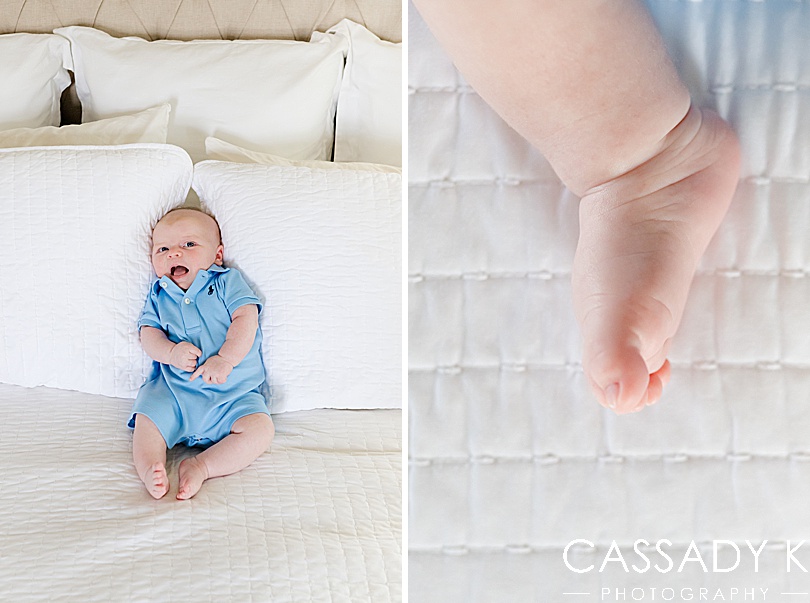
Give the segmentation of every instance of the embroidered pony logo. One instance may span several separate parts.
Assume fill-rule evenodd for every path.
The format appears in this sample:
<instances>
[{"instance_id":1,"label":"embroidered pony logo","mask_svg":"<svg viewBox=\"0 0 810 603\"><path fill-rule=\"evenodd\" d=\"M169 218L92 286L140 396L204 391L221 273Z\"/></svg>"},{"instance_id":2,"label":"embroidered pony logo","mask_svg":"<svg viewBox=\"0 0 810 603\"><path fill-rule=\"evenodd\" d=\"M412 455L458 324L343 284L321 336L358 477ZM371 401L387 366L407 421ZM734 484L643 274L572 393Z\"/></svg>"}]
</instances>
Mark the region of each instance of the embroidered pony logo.
<instances>
[{"instance_id":1,"label":"embroidered pony logo","mask_svg":"<svg viewBox=\"0 0 810 603\"><path fill-rule=\"evenodd\" d=\"M210 285L208 290L208 294L209 296L213 294L214 292L214 290L213 285Z\"/></svg>"}]
</instances>

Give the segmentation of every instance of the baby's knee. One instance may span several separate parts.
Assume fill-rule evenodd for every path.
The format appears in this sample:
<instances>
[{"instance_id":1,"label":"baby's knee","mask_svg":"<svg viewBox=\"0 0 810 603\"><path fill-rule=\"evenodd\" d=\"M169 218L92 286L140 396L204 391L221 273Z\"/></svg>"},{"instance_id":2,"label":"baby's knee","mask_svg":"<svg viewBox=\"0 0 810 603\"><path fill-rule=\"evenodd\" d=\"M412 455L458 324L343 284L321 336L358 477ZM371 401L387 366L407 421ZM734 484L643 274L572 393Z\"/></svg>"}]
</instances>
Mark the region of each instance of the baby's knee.
<instances>
[{"instance_id":1,"label":"baby's knee","mask_svg":"<svg viewBox=\"0 0 810 603\"><path fill-rule=\"evenodd\" d=\"M273 421L269 415L262 413L254 413L240 418L233 424L232 433L244 433L257 440L265 443L264 450L267 450L272 442L275 432Z\"/></svg>"}]
</instances>

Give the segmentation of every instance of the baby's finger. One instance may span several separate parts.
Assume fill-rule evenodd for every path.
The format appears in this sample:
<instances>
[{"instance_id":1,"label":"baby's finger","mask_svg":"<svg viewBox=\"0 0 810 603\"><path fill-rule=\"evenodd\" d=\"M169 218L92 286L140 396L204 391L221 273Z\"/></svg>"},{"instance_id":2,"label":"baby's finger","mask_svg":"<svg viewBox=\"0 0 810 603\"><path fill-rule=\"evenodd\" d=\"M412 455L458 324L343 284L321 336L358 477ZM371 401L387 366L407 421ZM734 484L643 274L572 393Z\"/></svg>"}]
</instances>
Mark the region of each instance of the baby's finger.
<instances>
[{"instance_id":1,"label":"baby's finger","mask_svg":"<svg viewBox=\"0 0 810 603\"><path fill-rule=\"evenodd\" d=\"M195 346L192 345L189 350L190 353L196 357L200 357L202 353L200 349Z\"/></svg>"},{"instance_id":2,"label":"baby's finger","mask_svg":"<svg viewBox=\"0 0 810 603\"><path fill-rule=\"evenodd\" d=\"M199 367L198 367L191 376L189 380L192 381L202 374L204 365L203 365Z\"/></svg>"}]
</instances>

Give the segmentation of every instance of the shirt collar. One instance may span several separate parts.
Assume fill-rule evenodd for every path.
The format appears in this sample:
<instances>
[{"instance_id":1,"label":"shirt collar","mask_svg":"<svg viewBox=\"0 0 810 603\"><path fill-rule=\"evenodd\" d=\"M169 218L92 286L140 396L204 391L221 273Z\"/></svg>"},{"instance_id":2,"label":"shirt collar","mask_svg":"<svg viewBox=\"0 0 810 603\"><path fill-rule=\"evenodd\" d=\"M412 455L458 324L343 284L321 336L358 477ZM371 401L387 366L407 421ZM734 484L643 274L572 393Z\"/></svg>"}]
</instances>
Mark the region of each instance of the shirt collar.
<instances>
[{"instance_id":1,"label":"shirt collar","mask_svg":"<svg viewBox=\"0 0 810 603\"><path fill-rule=\"evenodd\" d=\"M178 292L182 294L187 294L192 293L195 288L199 288L198 284L203 281L207 281L212 273L224 273L231 269L227 267L218 265L214 263L206 270L200 270L196 276L192 284L186 293L167 275L155 280L152 287L152 291L156 294L162 289Z\"/></svg>"}]
</instances>

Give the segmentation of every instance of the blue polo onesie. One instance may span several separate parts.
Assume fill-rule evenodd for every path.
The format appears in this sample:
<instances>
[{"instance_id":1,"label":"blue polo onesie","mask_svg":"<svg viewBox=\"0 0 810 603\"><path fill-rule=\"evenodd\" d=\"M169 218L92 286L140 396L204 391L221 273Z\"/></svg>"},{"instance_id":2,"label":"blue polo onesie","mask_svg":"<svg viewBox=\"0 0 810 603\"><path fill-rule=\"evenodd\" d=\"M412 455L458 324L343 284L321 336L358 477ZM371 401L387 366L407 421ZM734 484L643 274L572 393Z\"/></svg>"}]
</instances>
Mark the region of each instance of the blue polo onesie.
<instances>
[{"instance_id":1,"label":"blue polo onesie","mask_svg":"<svg viewBox=\"0 0 810 603\"><path fill-rule=\"evenodd\" d=\"M234 422L243 416L259 412L269 414L266 401L261 391L266 377L260 354L262 331L258 329L249 353L232 371L224 384L207 384L199 376L193 381L189 381L192 372L184 371L169 364L153 363L152 374L137 394L128 426L134 428L136 414L140 413L150 418L159 429L169 449L179 442L192 446L213 444L229 434ZM200 270L188 290L184 291L166 275L153 282L137 327L148 326L163 330L171 342L188 341L203 351L197 362L198 368L210 357L217 354L224 343L234 310L246 304L256 304L261 313L262 305L238 270L213 264L208 270Z\"/></svg>"}]
</instances>

